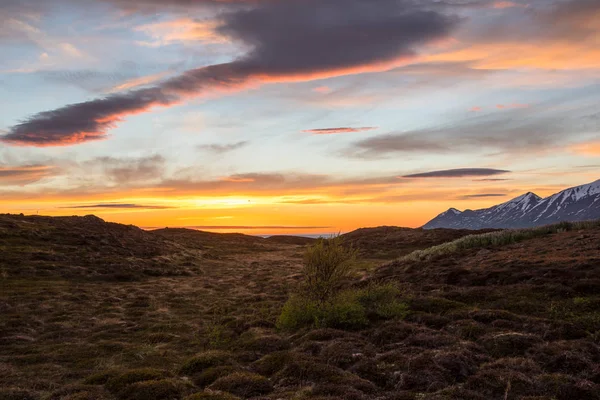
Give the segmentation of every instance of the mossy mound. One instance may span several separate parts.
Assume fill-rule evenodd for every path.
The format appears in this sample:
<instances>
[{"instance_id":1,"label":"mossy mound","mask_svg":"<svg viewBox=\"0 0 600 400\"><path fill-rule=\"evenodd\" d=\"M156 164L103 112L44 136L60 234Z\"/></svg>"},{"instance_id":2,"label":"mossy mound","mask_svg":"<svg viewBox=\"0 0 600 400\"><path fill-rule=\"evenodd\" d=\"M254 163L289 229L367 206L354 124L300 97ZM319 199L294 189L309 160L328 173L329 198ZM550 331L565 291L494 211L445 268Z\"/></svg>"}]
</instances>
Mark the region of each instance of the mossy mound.
<instances>
[{"instance_id":1,"label":"mossy mound","mask_svg":"<svg viewBox=\"0 0 600 400\"><path fill-rule=\"evenodd\" d=\"M273 391L273 387L269 380L261 375L250 373L239 372L220 378L213 383L209 388L213 390L223 391L242 397L250 397L264 395Z\"/></svg>"},{"instance_id":2,"label":"mossy mound","mask_svg":"<svg viewBox=\"0 0 600 400\"><path fill-rule=\"evenodd\" d=\"M211 350L199 354L187 360L180 369L180 373L186 375L193 375L201 372L206 369L218 366L227 365L233 365L233 359L230 352L219 350Z\"/></svg>"}]
</instances>

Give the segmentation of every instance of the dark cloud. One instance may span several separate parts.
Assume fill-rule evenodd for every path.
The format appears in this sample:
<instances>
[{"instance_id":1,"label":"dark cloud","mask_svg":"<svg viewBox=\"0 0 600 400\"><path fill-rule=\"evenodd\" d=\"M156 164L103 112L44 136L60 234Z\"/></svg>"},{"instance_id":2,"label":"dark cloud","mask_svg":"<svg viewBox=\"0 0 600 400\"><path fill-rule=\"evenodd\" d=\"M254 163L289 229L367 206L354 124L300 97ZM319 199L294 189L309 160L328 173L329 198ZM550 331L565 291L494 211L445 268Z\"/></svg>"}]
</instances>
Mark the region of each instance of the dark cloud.
<instances>
[{"instance_id":1,"label":"dark cloud","mask_svg":"<svg viewBox=\"0 0 600 400\"><path fill-rule=\"evenodd\" d=\"M55 176L59 171L57 167L46 165L36 165L14 166L8 166L0 164L0 185L5 186L17 185L21 186L36 182L48 177Z\"/></svg>"},{"instance_id":2,"label":"dark cloud","mask_svg":"<svg viewBox=\"0 0 600 400\"><path fill-rule=\"evenodd\" d=\"M98 140L107 139L107 131L118 123L124 116L142 112L154 106L174 104L175 99L166 95L158 89L144 89L137 91L114 95L105 98L74 104L52 111L48 111L36 114L10 129L8 134L1 137L0 141L11 145L24 146L62 146Z\"/></svg>"},{"instance_id":3,"label":"dark cloud","mask_svg":"<svg viewBox=\"0 0 600 400\"><path fill-rule=\"evenodd\" d=\"M317 135L341 134L342 133L351 133L367 131L378 129L377 127L360 127L356 128L348 127L339 127L337 128L326 128L316 129L304 130L303 132L307 133L311 133Z\"/></svg>"},{"instance_id":4,"label":"dark cloud","mask_svg":"<svg viewBox=\"0 0 600 400\"><path fill-rule=\"evenodd\" d=\"M460 169L453 169L445 170L433 171L422 173L406 175L402 176L405 178L459 178L463 177L484 176L491 176L509 173L512 171L494 169L486 168L464 168Z\"/></svg>"},{"instance_id":5,"label":"dark cloud","mask_svg":"<svg viewBox=\"0 0 600 400\"><path fill-rule=\"evenodd\" d=\"M247 141L240 141L238 142L224 145L220 144L215 144L199 145L198 148L200 150L206 151L218 154L222 154L230 152L244 147L250 143Z\"/></svg>"},{"instance_id":6,"label":"dark cloud","mask_svg":"<svg viewBox=\"0 0 600 400\"><path fill-rule=\"evenodd\" d=\"M419 46L448 36L458 22L456 18L426 9L409 0L291 0L266 2L224 13L219 31L248 49L247 54L232 62L191 70L151 88L132 91L36 114L10 129L0 140L8 144L27 146L51 146L68 145L107 138L107 132L126 116L147 111L155 106L171 106L184 101L189 97L206 94L213 90L238 90L244 86L263 82L307 80L343 74L389 69L396 63L415 55ZM204 3L189 0L188 5Z\"/></svg>"},{"instance_id":7,"label":"dark cloud","mask_svg":"<svg viewBox=\"0 0 600 400\"><path fill-rule=\"evenodd\" d=\"M60 208L65 209L146 209L151 210L166 209L170 209L174 207L162 206L154 206L134 204L127 204L105 203L100 204L86 205L80 205L60 207Z\"/></svg>"}]
</instances>

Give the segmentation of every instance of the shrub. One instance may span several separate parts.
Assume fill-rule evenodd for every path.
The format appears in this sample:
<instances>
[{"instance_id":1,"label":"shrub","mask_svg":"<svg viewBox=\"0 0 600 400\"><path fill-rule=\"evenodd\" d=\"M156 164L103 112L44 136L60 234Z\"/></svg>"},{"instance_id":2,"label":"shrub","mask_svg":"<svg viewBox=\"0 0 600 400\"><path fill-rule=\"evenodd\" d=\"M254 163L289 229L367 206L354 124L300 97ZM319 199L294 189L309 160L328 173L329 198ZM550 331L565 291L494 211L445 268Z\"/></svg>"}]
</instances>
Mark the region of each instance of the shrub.
<instances>
[{"instance_id":1,"label":"shrub","mask_svg":"<svg viewBox=\"0 0 600 400\"><path fill-rule=\"evenodd\" d=\"M240 372L229 375L218 379L210 386L210 389L218 390L228 392L241 397L252 397L267 394L273 391L273 387L267 378L257 374Z\"/></svg>"},{"instance_id":2,"label":"shrub","mask_svg":"<svg viewBox=\"0 0 600 400\"><path fill-rule=\"evenodd\" d=\"M319 305L314 301L294 293L285 304L279 317L277 322L277 326L279 329L292 330L304 326L317 325L319 317L320 309Z\"/></svg>"},{"instance_id":3,"label":"shrub","mask_svg":"<svg viewBox=\"0 0 600 400\"><path fill-rule=\"evenodd\" d=\"M357 251L350 247L343 247L342 238L338 236L330 239L320 239L313 245L307 248L304 258L304 265L303 274L305 282L305 287L308 297L320 304L328 301L339 289L340 284L344 278L348 277L357 255Z\"/></svg>"},{"instance_id":4,"label":"shrub","mask_svg":"<svg viewBox=\"0 0 600 400\"><path fill-rule=\"evenodd\" d=\"M203 370L221 365L232 365L232 360L231 355L229 352L218 350L211 350L199 354L186 361L180 370L181 373L187 375L192 375L203 371Z\"/></svg>"},{"instance_id":5,"label":"shrub","mask_svg":"<svg viewBox=\"0 0 600 400\"><path fill-rule=\"evenodd\" d=\"M391 283L381 284L375 284L371 283L366 287L357 291L356 294L358 302L365 308L368 317L373 318L373 317L387 319L398 318L403 318L407 315L408 311L407 305L399 301L400 291L398 287Z\"/></svg>"},{"instance_id":6,"label":"shrub","mask_svg":"<svg viewBox=\"0 0 600 400\"><path fill-rule=\"evenodd\" d=\"M350 289L339 292L325 303L321 303L299 294L292 295L284 307L277 323L278 328L286 330L294 330L306 326L320 328L359 329L368 326L370 319L381 319L404 318L408 312L408 307L397 299L398 289L389 284L383 285L372 284L362 289Z\"/></svg>"}]
</instances>

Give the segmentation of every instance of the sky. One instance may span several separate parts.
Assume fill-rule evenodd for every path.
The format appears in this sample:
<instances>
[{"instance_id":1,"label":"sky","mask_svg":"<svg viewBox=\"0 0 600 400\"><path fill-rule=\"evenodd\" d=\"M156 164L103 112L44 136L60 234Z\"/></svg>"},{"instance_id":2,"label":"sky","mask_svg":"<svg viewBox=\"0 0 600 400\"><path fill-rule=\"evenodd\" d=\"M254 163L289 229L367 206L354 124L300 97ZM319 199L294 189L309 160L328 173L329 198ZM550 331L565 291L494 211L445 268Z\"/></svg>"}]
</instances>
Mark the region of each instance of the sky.
<instances>
[{"instance_id":1,"label":"sky","mask_svg":"<svg viewBox=\"0 0 600 400\"><path fill-rule=\"evenodd\" d=\"M48 215L96 215L107 220L149 228L181 226L213 231L263 234L345 232L361 227L387 225L418 227L448 208L475 209L493 206L530 191L542 196L600 179L600 0L0 0L0 212Z\"/></svg>"}]
</instances>

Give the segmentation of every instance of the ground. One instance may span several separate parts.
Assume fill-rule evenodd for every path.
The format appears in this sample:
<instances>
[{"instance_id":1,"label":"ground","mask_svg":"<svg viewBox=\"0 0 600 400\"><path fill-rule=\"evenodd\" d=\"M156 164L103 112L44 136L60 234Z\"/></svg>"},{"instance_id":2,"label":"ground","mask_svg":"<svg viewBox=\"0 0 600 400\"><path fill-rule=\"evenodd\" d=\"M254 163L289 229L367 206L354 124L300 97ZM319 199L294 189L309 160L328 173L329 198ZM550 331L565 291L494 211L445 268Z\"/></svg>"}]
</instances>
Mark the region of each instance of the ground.
<instances>
[{"instance_id":1,"label":"ground","mask_svg":"<svg viewBox=\"0 0 600 400\"><path fill-rule=\"evenodd\" d=\"M403 319L373 321L365 330L311 329L285 333L274 325L285 301L299 284L305 241L286 238L263 239L239 235L221 235L174 229L146 232L136 228L106 223L94 217L60 219L3 215L0 220L0 400L33 399L184 399L331 399L600 399L600 229L559 233L506 246L475 249L422 261L395 260L411 251L452 240L473 232L403 230L389 227L355 232L345 238L360 249L361 257L349 286L363 286L372 281L397 283L410 313Z\"/></svg>"}]
</instances>

